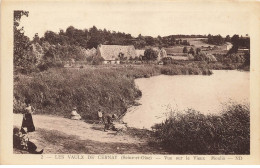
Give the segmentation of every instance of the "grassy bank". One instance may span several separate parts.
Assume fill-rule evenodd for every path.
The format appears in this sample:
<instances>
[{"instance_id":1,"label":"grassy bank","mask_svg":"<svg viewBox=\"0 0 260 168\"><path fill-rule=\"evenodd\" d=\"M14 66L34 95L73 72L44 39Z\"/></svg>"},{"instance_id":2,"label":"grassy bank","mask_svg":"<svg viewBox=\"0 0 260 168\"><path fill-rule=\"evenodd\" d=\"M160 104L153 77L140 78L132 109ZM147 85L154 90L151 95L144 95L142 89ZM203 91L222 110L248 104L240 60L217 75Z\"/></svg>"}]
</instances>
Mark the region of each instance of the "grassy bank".
<instances>
[{"instance_id":1,"label":"grassy bank","mask_svg":"<svg viewBox=\"0 0 260 168\"><path fill-rule=\"evenodd\" d=\"M174 154L250 154L250 114L249 105L232 105L223 110L222 115L204 115L199 112L193 110L189 110L185 112L181 113L176 112L172 112L170 117L165 121L160 124L154 125L154 139L153 143L160 145L171 153Z\"/></svg>"},{"instance_id":2,"label":"grassy bank","mask_svg":"<svg viewBox=\"0 0 260 168\"><path fill-rule=\"evenodd\" d=\"M171 65L167 66L149 65L116 65L114 66L91 66L80 69L67 69L63 68L57 69L51 69L47 71L38 73L34 73L29 76L17 75L14 78L14 112L19 114L23 110L25 99L29 99L32 105L37 109L35 113L48 114L52 114L64 116L69 116L70 112L74 106L76 106L80 115L85 119L91 120L97 118L97 111L99 107L103 111L120 115L126 112L127 108L135 103L136 98L140 97L142 93L135 85L134 80L136 78L148 77L161 74L173 75L186 74L200 74L209 75L212 73L209 69L192 65Z\"/></svg>"}]
</instances>

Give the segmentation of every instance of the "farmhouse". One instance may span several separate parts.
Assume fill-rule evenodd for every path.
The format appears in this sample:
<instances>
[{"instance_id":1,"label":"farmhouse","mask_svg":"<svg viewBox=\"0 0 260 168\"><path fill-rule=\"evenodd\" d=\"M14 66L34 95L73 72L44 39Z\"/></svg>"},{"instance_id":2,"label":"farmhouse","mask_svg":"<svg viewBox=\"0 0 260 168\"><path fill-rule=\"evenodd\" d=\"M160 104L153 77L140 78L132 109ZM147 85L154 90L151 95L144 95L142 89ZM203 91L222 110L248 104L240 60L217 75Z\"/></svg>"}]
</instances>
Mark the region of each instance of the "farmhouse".
<instances>
[{"instance_id":1,"label":"farmhouse","mask_svg":"<svg viewBox=\"0 0 260 168\"><path fill-rule=\"evenodd\" d=\"M116 45L99 45L97 49L97 56L103 57L104 59L103 63L106 64L119 64L120 62L120 60L125 60L131 58L129 57L135 58L136 56L136 54L135 49L133 45L128 46Z\"/></svg>"},{"instance_id":2,"label":"farmhouse","mask_svg":"<svg viewBox=\"0 0 260 168\"><path fill-rule=\"evenodd\" d=\"M143 57L144 55L145 50L143 49L136 49L136 56L139 57Z\"/></svg>"}]
</instances>

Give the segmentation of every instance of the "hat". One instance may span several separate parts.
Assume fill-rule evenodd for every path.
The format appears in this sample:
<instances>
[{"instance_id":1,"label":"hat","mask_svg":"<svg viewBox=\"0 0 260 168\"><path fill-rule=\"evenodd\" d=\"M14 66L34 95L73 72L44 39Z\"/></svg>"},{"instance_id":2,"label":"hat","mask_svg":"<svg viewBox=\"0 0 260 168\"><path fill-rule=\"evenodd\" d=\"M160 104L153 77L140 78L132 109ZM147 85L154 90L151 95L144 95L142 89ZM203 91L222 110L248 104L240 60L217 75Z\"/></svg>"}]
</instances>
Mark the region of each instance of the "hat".
<instances>
[{"instance_id":1,"label":"hat","mask_svg":"<svg viewBox=\"0 0 260 168\"><path fill-rule=\"evenodd\" d=\"M21 133L24 134L28 133L27 132L27 128L22 127L21 129Z\"/></svg>"}]
</instances>

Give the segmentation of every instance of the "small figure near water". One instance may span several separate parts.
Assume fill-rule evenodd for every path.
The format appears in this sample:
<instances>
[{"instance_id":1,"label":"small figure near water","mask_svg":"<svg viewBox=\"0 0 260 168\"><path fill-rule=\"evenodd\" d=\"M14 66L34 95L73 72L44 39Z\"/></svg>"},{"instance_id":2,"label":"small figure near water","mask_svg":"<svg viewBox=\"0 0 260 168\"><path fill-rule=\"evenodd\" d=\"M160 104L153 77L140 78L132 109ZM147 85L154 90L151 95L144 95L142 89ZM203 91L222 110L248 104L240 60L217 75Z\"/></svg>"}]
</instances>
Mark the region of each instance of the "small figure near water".
<instances>
[{"instance_id":1,"label":"small figure near water","mask_svg":"<svg viewBox=\"0 0 260 168\"><path fill-rule=\"evenodd\" d=\"M99 123L104 123L103 116L103 112L102 114L101 109L99 109L98 112Z\"/></svg>"},{"instance_id":2,"label":"small figure near water","mask_svg":"<svg viewBox=\"0 0 260 168\"><path fill-rule=\"evenodd\" d=\"M113 124L112 117L109 115L107 115L103 118L105 119L104 122L104 131L107 132L107 130L111 129L110 128Z\"/></svg>"},{"instance_id":3,"label":"small figure near water","mask_svg":"<svg viewBox=\"0 0 260 168\"><path fill-rule=\"evenodd\" d=\"M74 107L71 113L71 119L74 120L80 120L81 118L81 116L77 113L77 109L78 108Z\"/></svg>"},{"instance_id":4,"label":"small figure near water","mask_svg":"<svg viewBox=\"0 0 260 168\"><path fill-rule=\"evenodd\" d=\"M34 132L35 130L35 128L32 117L32 113L34 112L34 108L29 104L31 103L27 103L25 110L25 112L23 114L22 128L26 128L27 130L27 132Z\"/></svg>"}]
</instances>

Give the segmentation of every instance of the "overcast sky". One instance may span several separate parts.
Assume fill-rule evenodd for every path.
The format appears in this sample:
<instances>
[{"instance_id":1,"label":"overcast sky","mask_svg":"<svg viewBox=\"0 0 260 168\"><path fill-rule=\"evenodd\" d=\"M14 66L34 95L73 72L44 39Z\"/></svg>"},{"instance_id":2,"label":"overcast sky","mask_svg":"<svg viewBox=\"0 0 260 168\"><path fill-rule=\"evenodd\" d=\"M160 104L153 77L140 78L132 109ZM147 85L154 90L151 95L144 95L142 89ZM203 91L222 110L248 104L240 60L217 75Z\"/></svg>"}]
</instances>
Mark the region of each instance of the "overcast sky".
<instances>
[{"instance_id":1,"label":"overcast sky","mask_svg":"<svg viewBox=\"0 0 260 168\"><path fill-rule=\"evenodd\" d=\"M91 28L94 24L97 28L128 33L136 37L138 34L149 35L155 37L159 35L163 36L175 34L214 34L220 34L223 36L237 34L244 35L249 33L249 15L243 5L234 3L199 3L175 2L163 1L159 2L145 1L135 1L129 2L125 1L117 2L107 2L95 1L97 2L57 3L37 3L37 5L27 4L23 4L23 9L29 11L29 18L23 17L21 20L21 24L24 28L25 34L31 38L37 33L42 37L45 31L50 30L58 33L60 29L66 30L67 27L72 25L76 28L80 29Z\"/></svg>"}]
</instances>

